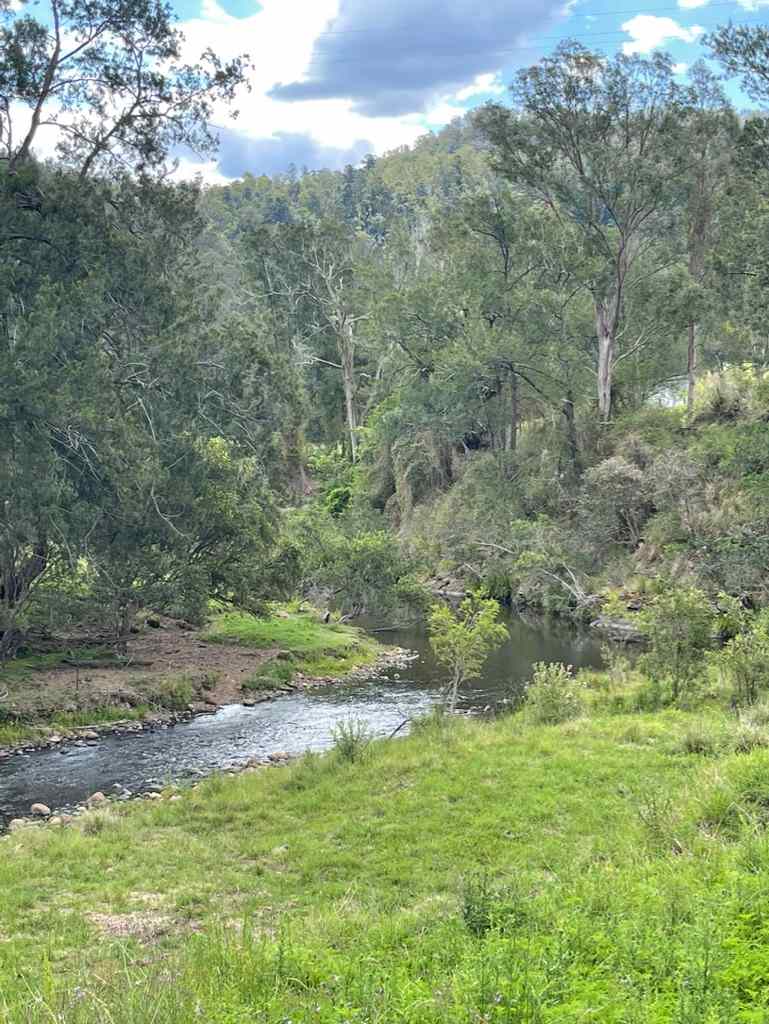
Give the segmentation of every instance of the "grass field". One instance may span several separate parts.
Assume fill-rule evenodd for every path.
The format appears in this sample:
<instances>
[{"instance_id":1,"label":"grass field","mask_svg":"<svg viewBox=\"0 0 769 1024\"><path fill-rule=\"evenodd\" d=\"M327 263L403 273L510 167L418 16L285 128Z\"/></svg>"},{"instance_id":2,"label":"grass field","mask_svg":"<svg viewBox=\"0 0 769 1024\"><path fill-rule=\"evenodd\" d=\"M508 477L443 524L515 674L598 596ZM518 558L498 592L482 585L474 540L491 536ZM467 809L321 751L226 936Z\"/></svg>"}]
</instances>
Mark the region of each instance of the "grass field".
<instances>
[{"instance_id":1,"label":"grass field","mask_svg":"<svg viewBox=\"0 0 769 1024\"><path fill-rule=\"evenodd\" d=\"M0 840L0 1019L5 1024L188 1024L462 1022L649 1024L725 1024L769 1021L769 751L765 735L754 730L750 743L734 719L724 714L666 712L581 719L558 726L529 726L520 714L491 722L433 720L404 740L350 746L282 768L212 779L174 799L102 808L69 827L22 830Z\"/></svg>"}]
</instances>

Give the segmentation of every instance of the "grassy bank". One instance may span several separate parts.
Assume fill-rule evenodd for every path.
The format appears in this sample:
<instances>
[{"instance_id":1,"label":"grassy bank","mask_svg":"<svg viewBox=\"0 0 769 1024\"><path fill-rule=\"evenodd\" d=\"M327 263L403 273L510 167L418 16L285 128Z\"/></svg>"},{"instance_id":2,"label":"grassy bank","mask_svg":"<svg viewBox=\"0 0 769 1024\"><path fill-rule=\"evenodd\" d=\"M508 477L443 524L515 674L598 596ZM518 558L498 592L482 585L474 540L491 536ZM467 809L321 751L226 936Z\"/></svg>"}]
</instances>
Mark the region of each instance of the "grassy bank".
<instances>
[{"instance_id":1,"label":"grassy bank","mask_svg":"<svg viewBox=\"0 0 769 1024\"><path fill-rule=\"evenodd\" d=\"M279 609L269 617L258 617L237 611L222 613L214 619L203 637L210 642L233 643L262 650L274 650L278 656L264 666L260 675L268 681L275 678L281 681L289 680L297 673L313 677L338 677L354 669L373 664L383 648L360 630L354 627L337 623L325 623L319 620L313 612L288 612Z\"/></svg>"},{"instance_id":2,"label":"grassy bank","mask_svg":"<svg viewBox=\"0 0 769 1024\"><path fill-rule=\"evenodd\" d=\"M354 760L336 753L233 778L214 778L175 799L103 808L66 829L28 829L0 841L0 1019L6 1024L58 1021L68 1024L192 1024L392 1022L619 1022L689 1024L766 1021L769 1014L769 924L767 920L769 753L767 735L756 730L749 744L736 720L716 711L700 714L671 711L581 719L558 726L529 726L518 715L490 723L459 721L427 725L412 737L353 749Z\"/></svg>"},{"instance_id":3,"label":"grassy bank","mask_svg":"<svg viewBox=\"0 0 769 1024\"><path fill-rule=\"evenodd\" d=\"M191 703L223 704L280 689L297 676L333 678L373 663L384 649L372 639L353 627L322 623L314 611L286 611L277 607L271 615L261 618L235 611L216 613L204 630L179 629L171 620L156 628L146 628L129 640L127 654L118 657L108 648L71 649L30 655L7 662L0 671L0 748L45 741L52 733L67 735L78 728L103 725L120 720L141 720L167 712L185 711Z\"/></svg>"}]
</instances>

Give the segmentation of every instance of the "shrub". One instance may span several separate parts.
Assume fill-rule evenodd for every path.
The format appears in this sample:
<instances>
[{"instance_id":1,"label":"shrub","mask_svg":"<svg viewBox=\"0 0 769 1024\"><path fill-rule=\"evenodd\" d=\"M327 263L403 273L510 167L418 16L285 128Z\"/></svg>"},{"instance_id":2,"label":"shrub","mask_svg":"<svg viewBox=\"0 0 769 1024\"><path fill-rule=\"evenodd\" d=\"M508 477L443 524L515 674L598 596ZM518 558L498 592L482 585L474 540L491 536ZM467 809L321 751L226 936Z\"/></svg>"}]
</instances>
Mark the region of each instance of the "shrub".
<instances>
[{"instance_id":1,"label":"shrub","mask_svg":"<svg viewBox=\"0 0 769 1024\"><path fill-rule=\"evenodd\" d=\"M366 722L359 719L351 718L337 724L334 728L332 734L334 742L334 750L339 759L348 763L353 763L361 761L367 752L372 736L369 728Z\"/></svg>"},{"instance_id":2,"label":"shrub","mask_svg":"<svg viewBox=\"0 0 769 1024\"><path fill-rule=\"evenodd\" d=\"M638 623L651 648L639 660L639 665L655 683L670 681L672 700L677 701L687 692L702 673L704 650L709 646L716 627L716 617L705 594L696 588L668 586L652 600L651 604L638 616Z\"/></svg>"},{"instance_id":3,"label":"shrub","mask_svg":"<svg viewBox=\"0 0 769 1024\"><path fill-rule=\"evenodd\" d=\"M583 490L579 499L579 513L587 531L601 543L612 542L635 547L640 540L642 527L653 510L644 474L640 468L618 455L605 460L585 473Z\"/></svg>"},{"instance_id":4,"label":"shrub","mask_svg":"<svg viewBox=\"0 0 769 1024\"><path fill-rule=\"evenodd\" d=\"M560 663L539 663L535 664L532 680L527 687L525 697L526 708L532 720L539 724L555 724L579 717L585 710L579 686L573 676L571 666L566 666Z\"/></svg>"},{"instance_id":5,"label":"shrub","mask_svg":"<svg viewBox=\"0 0 769 1024\"><path fill-rule=\"evenodd\" d=\"M714 658L722 674L731 685L732 693L732 702L737 706L755 705L762 694L769 692L769 615L765 612L756 617L750 628L739 633L727 642L722 650L717 653Z\"/></svg>"}]
</instances>

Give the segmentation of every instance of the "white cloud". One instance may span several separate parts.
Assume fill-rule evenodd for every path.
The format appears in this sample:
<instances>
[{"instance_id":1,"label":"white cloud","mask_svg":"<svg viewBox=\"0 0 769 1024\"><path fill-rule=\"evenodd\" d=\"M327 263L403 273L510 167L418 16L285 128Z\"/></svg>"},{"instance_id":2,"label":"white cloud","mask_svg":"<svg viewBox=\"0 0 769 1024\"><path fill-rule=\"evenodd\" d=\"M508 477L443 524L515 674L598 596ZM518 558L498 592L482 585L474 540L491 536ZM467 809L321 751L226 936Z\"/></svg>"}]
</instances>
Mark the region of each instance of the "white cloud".
<instances>
[{"instance_id":1,"label":"white cloud","mask_svg":"<svg viewBox=\"0 0 769 1024\"><path fill-rule=\"evenodd\" d=\"M678 0L678 7L684 9L694 9L706 6L711 0Z\"/></svg>"},{"instance_id":2,"label":"white cloud","mask_svg":"<svg viewBox=\"0 0 769 1024\"><path fill-rule=\"evenodd\" d=\"M253 67L249 74L250 92L242 92L235 104L240 116L235 120L228 106L223 104L215 111L214 124L252 139L266 139L281 134L308 134L322 146L348 149L361 139L368 139L377 153L414 142L426 130L424 118L418 124L413 119L389 117L368 118L352 110L352 101L338 99L285 103L265 95L276 82L302 79L308 71L315 41L338 10L339 0L263 0L261 9L247 18L236 18L228 14L216 0L203 0L200 16L182 23L186 59L195 60L209 46L223 59L247 52ZM207 164L185 161L183 167L193 173L200 171L207 177L210 172Z\"/></svg>"},{"instance_id":3,"label":"white cloud","mask_svg":"<svg viewBox=\"0 0 769 1024\"><path fill-rule=\"evenodd\" d=\"M687 43L694 43L704 33L705 29L696 25L688 28L668 17L659 17L651 15L638 15L622 24L622 30L631 35L631 41L623 43L623 52L627 55L649 53L669 40L677 40Z\"/></svg>"},{"instance_id":4,"label":"white cloud","mask_svg":"<svg viewBox=\"0 0 769 1024\"><path fill-rule=\"evenodd\" d=\"M684 62L673 64L672 70L675 75L684 75L688 70L690 65Z\"/></svg>"},{"instance_id":5,"label":"white cloud","mask_svg":"<svg viewBox=\"0 0 769 1024\"><path fill-rule=\"evenodd\" d=\"M453 98L458 101L463 102L471 98L480 94L492 94L497 95L502 94L505 90L505 86L497 74L494 73L478 74L471 84L455 93Z\"/></svg>"}]
</instances>

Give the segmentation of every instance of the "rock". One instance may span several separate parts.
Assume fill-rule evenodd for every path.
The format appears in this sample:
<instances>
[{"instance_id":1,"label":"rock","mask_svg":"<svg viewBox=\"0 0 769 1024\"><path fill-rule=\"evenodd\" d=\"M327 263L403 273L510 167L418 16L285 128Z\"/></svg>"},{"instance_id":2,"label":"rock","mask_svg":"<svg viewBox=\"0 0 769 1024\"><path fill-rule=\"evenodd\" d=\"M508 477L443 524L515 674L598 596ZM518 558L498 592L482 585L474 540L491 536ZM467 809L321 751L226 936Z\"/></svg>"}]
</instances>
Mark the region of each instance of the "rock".
<instances>
[{"instance_id":1,"label":"rock","mask_svg":"<svg viewBox=\"0 0 769 1024\"><path fill-rule=\"evenodd\" d=\"M145 795L145 799L150 800L158 800L162 799L162 795L157 792L149 792Z\"/></svg>"},{"instance_id":2,"label":"rock","mask_svg":"<svg viewBox=\"0 0 769 1024\"><path fill-rule=\"evenodd\" d=\"M92 730L86 730L79 733L79 738L89 741L97 740L99 739L99 735L96 731Z\"/></svg>"},{"instance_id":3,"label":"rock","mask_svg":"<svg viewBox=\"0 0 769 1024\"><path fill-rule=\"evenodd\" d=\"M8 824L8 828L9 832L16 832L29 825L30 823L27 819L19 818L15 818L10 820Z\"/></svg>"},{"instance_id":4,"label":"rock","mask_svg":"<svg viewBox=\"0 0 769 1024\"><path fill-rule=\"evenodd\" d=\"M58 816L54 816L49 819L49 825L54 826L60 826L64 823L62 817Z\"/></svg>"},{"instance_id":5,"label":"rock","mask_svg":"<svg viewBox=\"0 0 769 1024\"><path fill-rule=\"evenodd\" d=\"M629 621L621 619L612 619L602 616L590 622L590 627L605 634L611 640L619 641L627 643L644 643L645 636Z\"/></svg>"},{"instance_id":6,"label":"rock","mask_svg":"<svg viewBox=\"0 0 769 1024\"><path fill-rule=\"evenodd\" d=\"M268 755L268 760L273 763L278 762L285 761L289 760L290 755L284 751L280 751Z\"/></svg>"},{"instance_id":7,"label":"rock","mask_svg":"<svg viewBox=\"0 0 769 1024\"><path fill-rule=\"evenodd\" d=\"M293 656L291 651L283 650L279 650L274 657L278 660L284 661L288 661L292 660Z\"/></svg>"},{"instance_id":8,"label":"rock","mask_svg":"<svg viewBox=\"0 0 769 1024\"><path fill-rule=\"evenodd\" d=\"M61 824L64 825L70 824L74 819L74 815L70 814L60 814L59 819Z\"/></svg>"},{"instance_id":9,"label":"rock","mask_svg":"<svg viewBox=\"0 0 769 1024\"><path fill-rule=\"evenodd\" d=\"M42 803L35 803L31 805L30 811L34 815L42 817L47 817L51 815L51 809L46 805Z\"/></svg>"},{"instance_id":10,"label":"rock","mask_svg":"<svg viewBox=\"0 0 769 1024\"><path fill-rule=\"evenodd\" d=\"M168 799L173 802L178 801L182 800L182 796L178 794L174 794Z\"/></svg>"},{"instance_id":11,"label":"rock","mask_svg":"<svg viewBox=\"0 0 769 1024\"><path fill-rule=\"evenodd\" d=\"M97 806L107 802L107 798L104 793L97 791L88 798L85 803L89 807Z\"/></svg>"}]
</instances>

